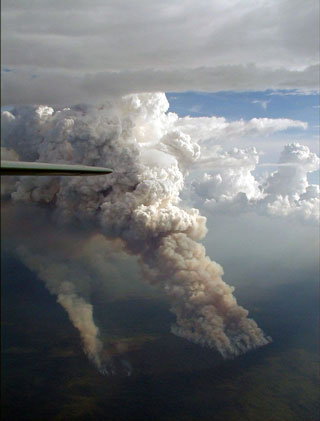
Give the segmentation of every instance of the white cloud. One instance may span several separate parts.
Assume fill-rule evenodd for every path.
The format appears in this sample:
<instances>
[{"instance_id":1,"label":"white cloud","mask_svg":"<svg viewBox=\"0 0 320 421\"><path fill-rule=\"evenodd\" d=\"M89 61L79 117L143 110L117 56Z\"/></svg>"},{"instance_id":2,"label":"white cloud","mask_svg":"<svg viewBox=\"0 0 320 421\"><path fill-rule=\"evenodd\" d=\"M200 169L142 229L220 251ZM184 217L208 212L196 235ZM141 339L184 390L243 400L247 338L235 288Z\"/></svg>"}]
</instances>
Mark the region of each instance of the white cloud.
<instances>
[{"instance_id":1,"label":"white cloud","mask_svg":"<svg viewBox=\"0 0 320 421\"><path fill-rule=\"evenodd\" d=\"M278 195L282 195L294 196L303 194L308 186L307 175L310 172L316 171L319 167L320 162L318 156L310 151L308 147L298 144L291 144L286 145L280 156L279 164L280 162L279 170L269 176L267 180L265 190L270 196Z\"/></svg>"},{"instance_id":2,"label":"white cloud","mask_svg":"<svg viewBox=\"0 0 320 421\"><path fill-rule=\"evenodd\" d=\"M205 173L200 181L194 181L193 186L195 193L204 199L204 203L206 207L210 207L218 202L231 202L237 197L239 193L242 193L241 199L247 201L254 198L259 198L261 194L258 183L253 176L252 173L259 159L258 154L255 148L244 150L240 150L235 148L229 152L219 151L218 155L220 162L220 166L218 167L215 164L213 167L219 168L211 173Z\"/></svg>"},{"instance_id":3,"label":"white cloud","mask_svg":"<svg viewBox=\"0 0 320 421\"><path fill-rule=\"evenodd\" d=\"M276 90L267 94L269 96L293 96L318 95L318 91L314 90L304 89L294 89L292 90Z\"/></svg>"},{"instance_id":4,"label":"white cloud","mask_svg":"<svg viewBox=\"0 0 320 421\"><path fill-rule=\"evenodd\" d=\"M106 95L136 92L202 90L206 91L284 89L310 90L318 89L318 5L312 0L305 1L302 10L299 0L244 1L239 3L235 0L224 2L207 0L195 1L116 1L107 2L96 0L90 2L74 1L66 2L45 0L29 2L24 0L18 2L5 0L2 5L2 66L13 71L3 73L3 103L49 103L100 102Z\"/></svg>"},{"instance_id":5,"label":"white cloud","mask_svg":"<svg viewBox=\"0 0 320 421\"><path fill-rule=\"evenodd\" d=\"M266 101L268 100L253 100L252 103L254 104L258 104L265 110L266 110L268 105L271 101L270 100Z\"/></svg>"},{"instance_id":6,"label":"white cloud","mask_svg":"<svg viewBox=\"0 0 320 421\"><path fill-rule=\"evenodd\" d=\"M243 212L256 212L271 216L292 217L311 222L319 222L319 185L309 184L307 177L308 173L318 170L320 161L318 156L310 151L308 147L297 143L285 145L280 157L278 170L268 175L260 182L254 177L252 173L259 161L259 157L255 150L233 150L228 153L219 151L222 164L218 167L213 166L211 172L203 174L199 180L193 182L193 189L197 203L200 200L205 208L212 212L224 212L236 214ZM230 155L235 159L230 163Z\"/></svg>"},{"instance_id":7,"label":"white cloud","mask_svg":"<svg viewBox=\"0 0 320 421\"><path fill-rule=\"evenodd\" d=\"M187 116L183 118L179 118L176 123L177 127L190 135L194 141L201 142L203 148L211 148L213 143L219 144L234 140L240 141L238 139L259 136L268 136L276 132L287 130L288 128L307 129L308 125L306 122L295 120L281 118L277 119L263 118L254 118L248 121L243 120L229 121L223 117L218 117L214 116L210 117L198 117L196 118ZM206 146L206 140L210 140ZM208 158L207 153L205 158Z\"/></svg>"}]
</instances>

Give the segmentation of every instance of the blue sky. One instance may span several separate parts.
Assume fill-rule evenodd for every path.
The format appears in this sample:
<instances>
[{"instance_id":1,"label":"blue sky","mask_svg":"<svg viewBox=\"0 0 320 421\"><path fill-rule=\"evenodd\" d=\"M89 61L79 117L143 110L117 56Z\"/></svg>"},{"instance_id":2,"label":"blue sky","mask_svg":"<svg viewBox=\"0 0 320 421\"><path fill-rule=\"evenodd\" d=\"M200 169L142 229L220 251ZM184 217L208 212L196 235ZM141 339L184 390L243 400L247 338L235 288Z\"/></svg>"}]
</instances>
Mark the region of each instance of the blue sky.
<instances>
[{"instance_id":1,"label":"blue sky","mask_svg":"<svg viewBox=\"0 0 320 421\"><path fill-rule=\"evenodd\" d=\"M169 111L177 113L180 117L189 116L193 117L210 116L224 117L229 121L233 121L242 119L247 120L254 118L284 118L303 121L308 123L308 128L304 130L292 128L274 134L270 140L270 136L267 141L271 144L273 142L279 142L279 147L272 157L272 162L277 162L276 156L279 156L283 143L299 142L303 144L307 143L311 150L319 154L319 95L313 92L309 94L293 90L279 90L277 91L268 90L264 91L258 91L236 92L229 91L213 93L199 92L187 92L183 93L169 92L166 94L170 105ZM319 171L307 175L311 183L319 183ZM261 162L271 160L267 154L266 157L261 157ZM259 149L263 151L263 143L254 145ZM273 170L277 168L269 168Z\"/></svg>"},{"instance_id":2,"label":"blue sky","mask_svg":"<svg viewBox=\"0 0 320 421\"><path fill-rule=\"evenodd\" d=\"M238 120L242 118L246 120L253 118L286 118L300 120L308 122L309 126L309 130L316 134L319 132L319 97L315 94L300 94L295 91L274 91L269 90L261 92L237 92L199 93L194 92L178 93L166 93L170 104L170 111L175 112L182 117L188 115L195 117L212 115L224 117L230 120Z\"/></svg>"}]
</instances>

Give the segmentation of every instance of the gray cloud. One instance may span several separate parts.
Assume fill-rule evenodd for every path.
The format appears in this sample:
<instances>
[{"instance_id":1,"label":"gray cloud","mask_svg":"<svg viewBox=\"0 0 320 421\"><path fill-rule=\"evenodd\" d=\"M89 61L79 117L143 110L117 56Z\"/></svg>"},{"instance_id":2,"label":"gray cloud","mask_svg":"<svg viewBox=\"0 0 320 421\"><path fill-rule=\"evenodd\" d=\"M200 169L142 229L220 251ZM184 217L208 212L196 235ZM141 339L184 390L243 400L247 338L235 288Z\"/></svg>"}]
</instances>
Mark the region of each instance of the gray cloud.
<instances>
[{"instance_id":1,"label":"gray cloud","mask_svg":"<svg viewBox=\"0 0 320 421\"><path fill-rule=\"evenodd\" d=\"M64 103L101 101L104 95L149 91L219 90L276 89L294 88L301 89L318 89L317 4L312 0L304 2L302 11L300 2L287 0L277 1L220 2L205 0L196 2L163 1L102 2L98 0L88 3L71 1L66 4L61 2L35 1L31 3L25 1L3 1L2 56L2 66L15 70L3 76L4 103Z\"/></svg>"},{"instance_id":2,"label":"gray cloud","mask_svg":"<svg viewBox=\"0 0 320 421\"><path fill-rule=\"evenodd\" d=\"M254 65L229 65L210 68L205 68L170 70L151 70L91 73L85 74L63 71L40 71L36 68L22 69L18 71L3 73L2 78L2 105L17 104L38 104L45 103L58 105L83 102L90 103L104 102L107 96L139 92L178 91L192 90L197 91L208 91L235 90L244 91L253 89L257 90L276 89L298 89L313 90L318 88L317 78L319 73L319 66L317 65L307 67L301 70L259 68Z\"/></svg>"}]
</instances>

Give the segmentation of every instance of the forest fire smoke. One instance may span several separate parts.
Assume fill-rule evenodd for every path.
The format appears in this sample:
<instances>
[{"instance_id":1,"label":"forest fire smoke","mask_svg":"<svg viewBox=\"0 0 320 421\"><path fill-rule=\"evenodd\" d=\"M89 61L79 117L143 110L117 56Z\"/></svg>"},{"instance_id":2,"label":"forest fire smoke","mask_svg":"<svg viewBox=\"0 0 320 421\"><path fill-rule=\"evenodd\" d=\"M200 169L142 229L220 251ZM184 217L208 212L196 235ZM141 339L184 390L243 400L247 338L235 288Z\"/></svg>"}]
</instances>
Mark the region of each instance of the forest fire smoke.
<instances>
[{"instance_id":1,"label":"forest fire smoke","mask_svg":"<svg viewBox=\"0 0 320 421\"><path fill-rule=\"evenodd\" d=\"M121 238L128 253L138 255L144 275L151 281L162 285L171 303L171 307L177 319L172 332L194 342L217 349L225 357L232 357L266 344L270 341L253 320L248 318L248 311L238 305L233 293L233 289L222 280L223 271L221 266L209 259L203 246L199 242L206 234L206 219L200 215L197 209L190 209L181 205L180 195L189 166L200 157L200 147L180 125L178 115L168 112L168 103L164 94L141 94L127 96L99 107L81 105L57 110L50 107L22 107L3 113L4 146L15 151L21 160L37 160L41 162L74 163L111 167L114 171L109 176L48 178L23 177L11 186L10 200L41 203L53 207L60 223L68 223L76 219L100 229L107 238ZM25 260L28 265L34 268L45 281L51 292L58 295L58 301L67 311L72 322L80 332L87 353L99 367L101 363L101 346L98 329L93 322L91 305L76 294L67 272L58 279L56 287L50 288L44 262L34 263L31 254Z\"/></svg>"}]
</instances>

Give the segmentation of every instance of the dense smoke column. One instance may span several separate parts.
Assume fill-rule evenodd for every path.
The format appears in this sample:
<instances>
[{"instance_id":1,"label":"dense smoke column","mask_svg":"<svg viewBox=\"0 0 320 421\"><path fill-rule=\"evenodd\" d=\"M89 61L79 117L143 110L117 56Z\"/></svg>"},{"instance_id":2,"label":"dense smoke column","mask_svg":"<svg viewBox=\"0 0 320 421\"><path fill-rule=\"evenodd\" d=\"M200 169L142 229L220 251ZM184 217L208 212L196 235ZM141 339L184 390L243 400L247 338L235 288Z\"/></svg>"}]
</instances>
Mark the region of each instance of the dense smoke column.
<instances>
[{"instance_id":1,"label":"dense smoke column","mask_svg":"<svg viewBox=\"0 0 320 421\"><path fill-rule=\"evenodd\" d=\"M235 356L257 347L268 343L269 341L253 320L247 318L248 311L238 305L233 294L234 288L227 285L221 278L223 271L221 266L211 260L206 254L203 246L189 238L186 234L178 233L165 237L156 253L158 263L157 266L162 268L158 276L165 275L164 287L172 302L172 310L177 316L176 324L172 328L172 332L194 342L217 349L225 358Z\"/></svg>"},{"instance_id":2,"label":"dense smoke column","mask_svg":"<svg viewBox=\"0 0 320 421\"><path fill-rule=\"evenodd\" d=\"M151 282L158 282L163 286L172 304L172 310L178 318L172 332L195 342L215 348L225 357L236 355L265 344L269 341L253 320L247 318L248 312L238 305L232 294L233 289L222 280L222 268L207 257L203 246L199 242L206 234L205 220L196 209L182 208L179 197L184 185L184 178L190 165L200 157L200 149L187 132L180 128L178 116L171 113L166 114L168 103L164 94L129 95L116 102L99 107L78 106L54 111L51 107L23 108L3 113L5 146L9 149L13 148L21 159L37 159L43 162L77 163L110 167L115 170L110 176L50 178L21 177L12 188L11 199L35 202L53 206L60 224L75 221L88 223L108 237L122 239L127 251L140 257L143 272ZM85 332L86 323L82 323L83 313L67 309L71 307L79 308L78 298L73 296L72 290L67 297L59 291L55 292L68 312L73 323L79 330L87 349L91 346ZM96 349L96 360L99 367L101 349ZM98 340L98 330L94 336Z\"/></svg>"},{"instance_id":3,"label":"dense smoke column","mask_svg":"<svg viewBox=\"0 0 320 421\"><path fill-rule=\"evenodd\" d=\"M144 204L138 206L130 212L130 218L127 225L120 223L121 227L125 227L122 236L126 241L128 251L140 254L145 276L153 283L159 282L164 288L172 304L172 310L177 316L176 324L172 328L172 332L178 335L200 344L215 348L225 357L232 357L268 343L271 338L266 338L261 330L253 320L247 318L249 312L238 305L233 293L234 288L227 285L222 279L223 270L221 266L214 262L206 255L205 249L198 241L206 235L205 220L196 209L190 209L184 210L169 202L168 195L164 203L161 199L161 192L156 193L158 186L154 183L155 191L151 195L152 185L150 181L149 190L151 196L159 198L159 203L148 206ZM109 202L102 205L104 224L110 224L115 219ZM127 199L129 203L137 203L140 189L144 190L144 180L133 192L127 193ZM167 179L167 188L169 183Z\"/></svg>"}]
</instances>

